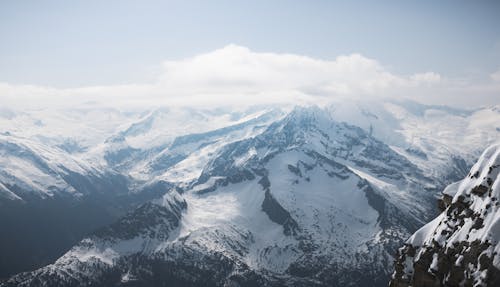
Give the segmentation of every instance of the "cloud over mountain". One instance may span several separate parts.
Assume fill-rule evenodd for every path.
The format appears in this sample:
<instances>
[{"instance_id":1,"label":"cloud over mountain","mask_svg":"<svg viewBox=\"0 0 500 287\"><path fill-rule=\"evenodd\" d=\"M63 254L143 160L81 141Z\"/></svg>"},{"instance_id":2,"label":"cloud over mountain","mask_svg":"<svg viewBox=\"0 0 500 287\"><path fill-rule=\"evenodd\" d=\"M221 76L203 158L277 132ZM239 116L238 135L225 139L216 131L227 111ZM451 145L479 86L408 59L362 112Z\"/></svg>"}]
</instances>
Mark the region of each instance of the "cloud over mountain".
<instances>
[{"instance_id":1,"label":"cloud over mountain","mask_svg":"<svg viewBox=\"0 0 500 287\"><path fill-rule=\"evenodd\" d=\"M155 83L132 83L121 85L94 86L63 89L48 87L0 83L0 104L8 106L28 107L51 106L62 106L93 102L120 106L165 105L240 105L244 104L325 102L344 97L407 97L418 101L441 104L452 100L457 105L469 105L473 96L475 105L494 103L494 95L500 91L499 83L490 79L486 83L476 84L466 80L459 81L447 78L435 72L427 71L410 75L401 75L394 73L387 67L377 61L358 54L343 55L331 60L324 60L300 55L256 52L244 47L231 44L214 51L179 60L165 61Z\"/></svg>"}]
</instances>

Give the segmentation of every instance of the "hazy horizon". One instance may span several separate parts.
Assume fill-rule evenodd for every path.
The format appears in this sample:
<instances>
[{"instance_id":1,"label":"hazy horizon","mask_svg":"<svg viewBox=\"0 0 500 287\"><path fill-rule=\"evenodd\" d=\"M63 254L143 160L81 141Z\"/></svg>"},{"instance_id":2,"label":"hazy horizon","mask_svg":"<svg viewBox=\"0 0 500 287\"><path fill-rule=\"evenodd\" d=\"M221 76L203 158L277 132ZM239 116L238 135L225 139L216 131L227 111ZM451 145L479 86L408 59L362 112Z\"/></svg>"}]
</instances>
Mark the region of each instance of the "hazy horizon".
<instances>
[{"instance_id":1,"label":"hazy horizon","mask_svg":"<svg viewBox=\"0 0 500 287\"><path fill-rule=\"evenodd\" d=\"M422 103L447 105L466 108L497 104L500 93L500 42L499 21L500 3L493 1L445 1L424 3L391 1L368 3L333 1L316 1L307 4L296 1L258 1L250 3L219 1L208 3L193 1L140 1L100 2L28 1L24 2L2 2L0 12L0 104L4 106L42 106L72 103L92 101L123 105L149 102L158 105L188 105L253 104L290 102L307 103L347 97L370 99L384 98L409 99Z\"/></svg>"}]
</instances>

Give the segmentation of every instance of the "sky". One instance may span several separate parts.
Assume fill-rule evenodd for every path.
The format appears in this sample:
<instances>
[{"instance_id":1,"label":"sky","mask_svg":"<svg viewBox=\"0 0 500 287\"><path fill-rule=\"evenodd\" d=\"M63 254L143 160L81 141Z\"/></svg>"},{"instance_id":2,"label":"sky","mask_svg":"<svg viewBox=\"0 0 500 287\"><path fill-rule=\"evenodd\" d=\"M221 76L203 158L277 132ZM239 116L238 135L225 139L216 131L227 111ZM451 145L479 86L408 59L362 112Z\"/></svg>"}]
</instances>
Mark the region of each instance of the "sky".
<instances>
[{"instance_id":1,"label":"sky","mask_svg":"<svg viewBox=\"0 0 500 287\"><path fill-rule=\"evenodd\" d=\"M107 99L114 102L138 103L140 98L149 102L203 104L232 101L250 103L266 101L313 100L335 97L405 97L431 104L447 104L465 107L500 104L500 6L500 1L473 0L413 1L259 1L50 1L5 1L0 1L0 104L13 105L31 101L33 105L60 102L67 98L89 101Z\"/></svg>"}]
</instances>

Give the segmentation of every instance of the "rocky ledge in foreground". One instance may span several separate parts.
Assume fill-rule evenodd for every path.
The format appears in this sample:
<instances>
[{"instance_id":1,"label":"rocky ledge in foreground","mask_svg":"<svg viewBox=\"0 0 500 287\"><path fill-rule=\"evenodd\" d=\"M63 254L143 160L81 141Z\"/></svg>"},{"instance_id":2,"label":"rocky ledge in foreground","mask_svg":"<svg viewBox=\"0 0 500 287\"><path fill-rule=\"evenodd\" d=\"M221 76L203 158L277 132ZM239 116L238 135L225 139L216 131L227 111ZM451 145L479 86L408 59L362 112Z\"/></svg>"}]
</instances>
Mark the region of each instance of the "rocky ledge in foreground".
<instances>
[{"instance_id":1,"label":"rocky ledge in foreground","mask_svg":"<svg viewBox=\"0 0 500 287\"><path fill-rule=\"evenodd\" d=\"M390 283L390 287L421 286L429 287L436 286L500 286L500 163L500 143L488 148L473 167L466 178L449 186L444 190L440 205L443 211L438 217L423 227L410 237L404 246L399 250L395 264L395 270Z\"/></svg>"}]
</instances>

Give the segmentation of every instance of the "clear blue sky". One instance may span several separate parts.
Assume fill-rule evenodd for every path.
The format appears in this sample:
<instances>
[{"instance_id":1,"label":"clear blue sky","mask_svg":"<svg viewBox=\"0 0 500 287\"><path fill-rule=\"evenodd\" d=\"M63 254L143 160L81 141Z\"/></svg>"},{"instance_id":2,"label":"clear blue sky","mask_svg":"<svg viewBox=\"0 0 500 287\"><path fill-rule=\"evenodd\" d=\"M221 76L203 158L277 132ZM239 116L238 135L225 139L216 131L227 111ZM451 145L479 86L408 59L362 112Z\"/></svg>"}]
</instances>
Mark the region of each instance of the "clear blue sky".
<instances>
[{"instance_id":1,"label":"clear blue sky","mask_svg":"<svg viewBox=\"0 0 500 287\"><path fill-rule=\"evenodd\" d=\"M377 60L397 73L409 74L421 71L431 71L453 77L489 75L500 67L500 1L313 1L97 1L5 1L0 1L0 82L68 87L151 81L161 62L170 59L177 59L211 51L233 43L261 52L294 53L325 59L332 59L341 54L358 53Z\"/></svg>"}]
</instances>

